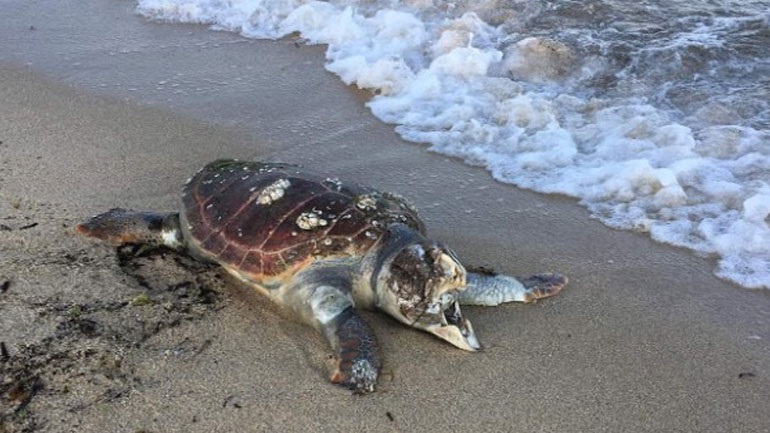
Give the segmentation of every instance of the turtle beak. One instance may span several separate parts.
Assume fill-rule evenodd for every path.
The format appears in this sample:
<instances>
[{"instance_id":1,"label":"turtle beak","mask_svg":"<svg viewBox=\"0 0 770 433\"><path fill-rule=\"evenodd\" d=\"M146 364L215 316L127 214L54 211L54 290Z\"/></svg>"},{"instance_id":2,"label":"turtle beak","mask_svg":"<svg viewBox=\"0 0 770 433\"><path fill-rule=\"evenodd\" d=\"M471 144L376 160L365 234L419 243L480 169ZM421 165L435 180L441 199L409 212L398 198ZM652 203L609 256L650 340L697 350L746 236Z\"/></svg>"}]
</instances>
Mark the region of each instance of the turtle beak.
<instances>
[{"instance_id":1,"label":"turtle beak","mask_svg":"<svg viewBox=\"0 0 770 433\"><path fill-rule=\"evenodd\" d=\"M461 349L468 351L477 351L481 348L469 320L464 319L456 298L456 290L465 290L466 282L466 271L451 251L437 248L433 254L437 269L444 270L437 292L438 300L437 304L443 307L439 313L438 323L432 323L424 327L425 331L429 332Z\"/></svg>"},{"instance_id":2,"label":"turtle beak","mask_svg":"<svg viewBox=\"0 0 770 433\"><path fill-rule=\"evenodd\" d=\"M455 300L443 311L441 324L433 324L424 328L425 331L429 332L463 350L474 352L480 350L481 346L476 336L470 321L463 318L460 309L458 302Z\"/></svg>"}]
</instances>

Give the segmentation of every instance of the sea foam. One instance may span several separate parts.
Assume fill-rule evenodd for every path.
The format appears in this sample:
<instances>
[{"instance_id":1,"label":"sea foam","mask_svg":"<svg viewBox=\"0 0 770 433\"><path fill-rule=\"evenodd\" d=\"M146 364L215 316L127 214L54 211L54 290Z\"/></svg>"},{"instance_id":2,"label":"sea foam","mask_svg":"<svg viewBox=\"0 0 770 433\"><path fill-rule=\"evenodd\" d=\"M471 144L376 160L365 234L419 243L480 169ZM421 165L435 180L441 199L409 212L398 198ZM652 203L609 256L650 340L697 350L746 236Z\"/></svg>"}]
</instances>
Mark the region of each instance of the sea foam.
<instances>
[{"instance_id":1,"label":"sea foam","mask_svg":"<svg viewBox=\"0 0 770 433\"><path fill-rule=\"evenodd\" d=\"M497 180L541 192L565 194L579 199L595 216L611 227L648 232L655 240L693 249L697 253L719 257L716 274L746 287L770 289L770 133L760 128L724 121L733 119L717 101L710 101L688 117L654 106L658 89L647 87L633 76L635 64L615 75L627 85L628 94L586 94L582 84L599 79L609 66L602 56L580 56L575 48L553 36L528 35L504 30L516 25L489 25L467 5L451 3L436 9L431 1L368 1L242 0L139 0L138 12L154 19L200 23L255 38L280 38L297 32L308 44L327 44L327 68L347 83L371 90L375 95L367 105L378 118L396 125L397 132L407 140L430 144L430 150L459 157L471 164L486 167ZM672 49L685 53L671 58L681 63L691 46L721 45L720 29L748 24L762 27L762 17L715 20L712 26L694 23L690 30L673 36L660 47L640 50L640 57Z\"/></svg>"}]
</instances>

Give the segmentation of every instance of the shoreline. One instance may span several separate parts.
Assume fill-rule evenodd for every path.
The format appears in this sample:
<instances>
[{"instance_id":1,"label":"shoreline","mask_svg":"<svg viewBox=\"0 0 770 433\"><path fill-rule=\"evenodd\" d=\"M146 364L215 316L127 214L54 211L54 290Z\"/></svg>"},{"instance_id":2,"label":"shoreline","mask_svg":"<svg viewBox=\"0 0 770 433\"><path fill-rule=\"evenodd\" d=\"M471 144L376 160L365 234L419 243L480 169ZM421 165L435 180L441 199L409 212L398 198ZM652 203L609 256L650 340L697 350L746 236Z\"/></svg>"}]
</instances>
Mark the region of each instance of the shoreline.
<instances>
[{"instance_id":1,"label":"shoreline","mask_svg":"<svg viewBox=\"0 0 770 433\"><path fill-rule=\"evenodd\" d=\"M274 58L247 87L208 95L183 94L168 104L97 95L87 71L69 80L40 68L0 64L0 155L0 210L9 229L0 231L0 255L6 258L0 277L12 283L0 296L0 334L14 363L24 361L31 379L37 375L44 386L29 399L24 410L42 431L281 431L357 429L364 431L506 430L527 431L770 431L765 408L770 381L770 294L737 287L713 277L709 261L630 232L613 231L594 220L572 199L537 194L494 182L484 170L426 151L424 146L404 142L363 108L362 96L311 64L323 61L317 47L294 49L290 41L266 42L234 43L221 51L238 57L242 49L259 58ZM166 254L133 260L75 236L70 228L87 216L113 206L174 210L183 181L207 161L226 156L300 163L381 189L398 192L417 205L431 235L445 241L470 265L488 266L510 274L551 270L567 273L572 283L557 297L537 304L463 309L487 350L479 354L464 354L427 335L404 327L378 314L364 314L380 341L384 366L378 393L362 398L327 383L328 351L321 338L261 298L211 270L195 268ZM170 69L183 70L211 53L169 43L171 58L160 63L158 52L136 52L133 73L113 56L97 56L98 74L121 76L127 83L146 73L148 84ZM196 34L193 39L238 40L197 26L155 26L136 40ZM20 402L5 396L0 414L10 416L10 431L25 424L14 413ZM197 79L233 69L226 62L189 79L193 88ZM217 125L217 117L236 111L239 125ZM153 302L141 308L130 303L144 292ZM143 23L127 20L117 26L125 32Z\"/></svg>"}]
</instances>

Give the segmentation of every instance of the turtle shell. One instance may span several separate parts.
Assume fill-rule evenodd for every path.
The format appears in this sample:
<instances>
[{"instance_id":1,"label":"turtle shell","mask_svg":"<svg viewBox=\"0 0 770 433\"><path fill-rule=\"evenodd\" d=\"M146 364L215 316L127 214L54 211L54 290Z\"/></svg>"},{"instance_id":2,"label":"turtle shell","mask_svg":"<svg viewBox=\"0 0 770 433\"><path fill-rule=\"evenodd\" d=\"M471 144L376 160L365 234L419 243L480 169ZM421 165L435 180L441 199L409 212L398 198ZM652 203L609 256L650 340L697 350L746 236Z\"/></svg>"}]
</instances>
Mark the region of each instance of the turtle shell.
<instances>
[{"instance_id":1,"label":"turtle shell","mask_svg":"<svg viewBox=\"0 0 770 433\"><path fill-rule=\"evenodd\" d=\"M295 272L315 259L361 256L376 245L390 224L401 223L421 232L425 230L414 209L398 196L311 173L297 166L289 164L219 160L207 165L188 181L183 190L183 218L185 230L190 239L190 246L198 252L255 281Z\"/></svg>"}]
</instances>

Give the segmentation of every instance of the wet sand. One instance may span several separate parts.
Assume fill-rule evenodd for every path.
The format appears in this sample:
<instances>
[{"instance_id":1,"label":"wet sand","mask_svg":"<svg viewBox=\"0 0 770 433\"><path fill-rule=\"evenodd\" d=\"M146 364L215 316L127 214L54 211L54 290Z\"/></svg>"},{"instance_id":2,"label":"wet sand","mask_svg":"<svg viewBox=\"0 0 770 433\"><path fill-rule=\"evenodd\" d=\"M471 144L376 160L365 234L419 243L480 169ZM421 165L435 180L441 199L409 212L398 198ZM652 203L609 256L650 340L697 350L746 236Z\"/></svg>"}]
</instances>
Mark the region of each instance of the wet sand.
<instances>
[{"instance_id":1,"label":"wet sand","mask_svg":"<svg viewBox=\"0 0 770 433\"><path fill-rule=\"evenodd\" d=\"M531 193L492 181L484 171L426 151L423 146L404 142L365 110L365 94L344 86L322 69L322 47L294 47L294 41L256 42L194 26L159 25L130 15L130 3L92 5L88 17L71 11L82 4L45 2L44 15L17 1L7 5L14 19L0 17L0 35L13 42L0 49L0 336L4 349L0 356L0 432L31 431L60 432L403 431L759 432L770 431L770 297L766 291L749 291L714 278L710 261L679 249L653 243L643 235L613 231L592 220L572 199ZM558 297L536 304L464 309L486 350L469 355L379 314L366 314L381 344L384 365L378 393L360 397L327 382L331 354L321 338L276 307L217 271L168 253L140 257L79 238L71 229L85 217L114 206L162 210L176 210L181 183L200 166L217 157L289 161L404 195L417 205L432 235L454 247L465 262L513 274L555 269L568 275L572 282Z\"/></svg>"}]
</instances>

